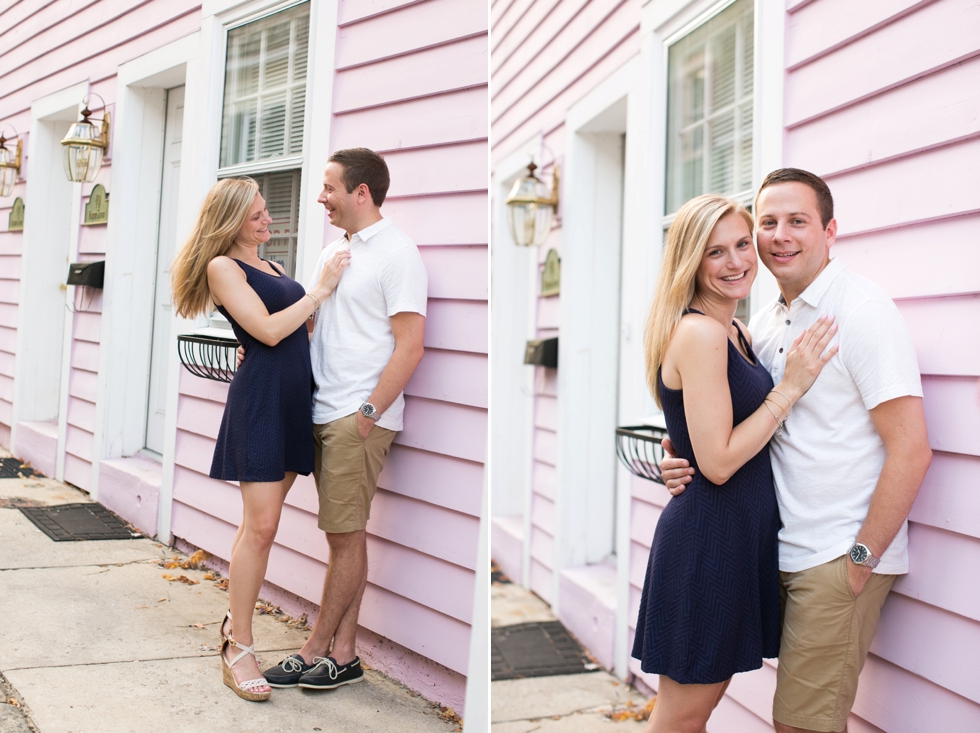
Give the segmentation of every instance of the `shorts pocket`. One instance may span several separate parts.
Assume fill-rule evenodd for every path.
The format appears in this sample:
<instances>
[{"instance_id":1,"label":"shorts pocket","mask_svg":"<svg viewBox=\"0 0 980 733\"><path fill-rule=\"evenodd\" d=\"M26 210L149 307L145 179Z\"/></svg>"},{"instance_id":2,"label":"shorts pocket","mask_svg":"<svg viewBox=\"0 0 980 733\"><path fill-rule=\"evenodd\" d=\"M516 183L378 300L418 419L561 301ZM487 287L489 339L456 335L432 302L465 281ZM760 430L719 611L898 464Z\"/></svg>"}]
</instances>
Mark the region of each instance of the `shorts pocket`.
<instances>
[{"instance_id":1,"label":"shorts pocket","mask_svg":"<svg viewBox=\"0 0 980 733\"><path fill-rule=\"evenodd\" d=\"M849 578L849 568L848 566L850 562L848 555L844 555L839 561L842 580L847 596L851 601L856 601L857 597L854 593Z\"/></svg>"}]
</instances>

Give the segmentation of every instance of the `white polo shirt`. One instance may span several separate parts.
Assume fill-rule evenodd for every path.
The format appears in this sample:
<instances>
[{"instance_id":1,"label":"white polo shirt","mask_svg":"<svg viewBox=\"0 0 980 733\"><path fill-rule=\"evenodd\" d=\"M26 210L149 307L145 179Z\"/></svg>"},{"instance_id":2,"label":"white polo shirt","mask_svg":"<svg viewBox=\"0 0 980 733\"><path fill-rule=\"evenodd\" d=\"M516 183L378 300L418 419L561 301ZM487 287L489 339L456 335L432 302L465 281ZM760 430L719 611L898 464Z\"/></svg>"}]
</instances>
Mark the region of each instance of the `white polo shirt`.
<instances>
[{"instance_id":1,"label":"white polo shirt","mask_svg":"<svg viewBox=\"0 0 980 733\"><path fill-rule=\"evenodd\" d=\"M326 260L342 247L351 250L351 260L333 293L321 305L311 341L311 358L316 387L313 412L314 424L324 424L356 412L372 393L394 350L394 341L389 318L400 312L426 314L427 276L420 254L414 242L395 227L389 217L383 219L355 234L348 243L346 235L326 246L321 253L308 287L314 287ZM404 395L400 394L376 422L381 427L397 431L403 428Z\"/></svg>"},{"instance_id":2,"label":"white polo shirt","mask_svg":"<svg viewBox=\"0 0 980 733\"><path fill-rule=\"evenodd\" d=\"M814 324L820 315L833 314L839 329L832 342L841 348L821 372L811 389L799 400L785 424L784 433L769 444L782 527L779 533L779 564L782 571L795 572L819 565L845 554L853 544L864 521L885 459L885 448L867 411L883 402L907 395L923 396L913 341L895 305L882 289L833 260L798 298L787 306L781 297L751 318L750 330L756 355L777 384L783 376L786 355L797 335ZM907 526L905 522L874 572L897 575L908 571Z\"/></svg>"}]
</instances>

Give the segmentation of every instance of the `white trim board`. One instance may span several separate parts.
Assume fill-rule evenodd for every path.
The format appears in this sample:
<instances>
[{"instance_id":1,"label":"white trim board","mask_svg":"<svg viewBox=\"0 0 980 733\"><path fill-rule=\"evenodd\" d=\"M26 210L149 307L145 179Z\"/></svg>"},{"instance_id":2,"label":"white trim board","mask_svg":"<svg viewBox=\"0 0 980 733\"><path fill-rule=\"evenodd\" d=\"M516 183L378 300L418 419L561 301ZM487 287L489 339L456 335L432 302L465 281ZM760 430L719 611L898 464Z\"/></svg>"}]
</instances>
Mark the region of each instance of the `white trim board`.
<instances>
[{"instance_id":1,"label":"white trim board","mask_svg":"<svg viewBox=\"0 0 980 733\"><path fill-rule=\"evenodd\" d=\"M91 485L93 497L97 497L101 459L133 456L143 449L146 418L146 393L150 362L158 224L166 110L166 90L186 83L188 61L196 57L200 34L194 33L118 66L114 139L116 155L112 172L113 201L106 234L106 266ZM165 476L160 491L160 504L169 503L173 485ZM168 372L177 372L176 361L170 358ZM174 458L165 445L163 463ZM172 324L158 323L157 328L167 328Z\"/></svg>"},{"instance_id":2,"label":"white trim board","mask_svg":"<svg viewBox=\"0 0 980 733\"><path fill-rule=\"evenodd\" d=\"M611 551L623 556L620 537L628 531L628 503L624 514L613 443L613 430L619 419L623 345L632 328L624 310L623 285L630 277L626 270L637 213L646 209L646 202L636 198L637 167L643 168L642 158L631 157L643 149L644 131L633 92L642 78L641 58L636 56L612 73L570 109L565 118L565 150L564 191L566 199L562 244L563 252L562 293L560 305L558 479L555 544L553 607L561 617L561 569L602 561Z\"/></svg>"},{"instance_id":3,"label":"white trim board","mask_svg":"<svg viewBox=\"0 0 980 733\"><path fill-rule=\"evenodd\" d=\"M493 345L490 355L490 451L488 459L492 516L521 516L523 529L521 549L521 584L528 588L530 581L530 555L534 417L534 368L523 364L526 340L535 338L536 323L538 248L517 247L511 238L507 221L505 200L515 180L521 177L532 159L540 161L543 139L538 134L514 150L494 166L491 178L492 217L490 314Z\"/></svg>"},{"instance_id":4,"label":"white trim board","mask_svg":"<svg viewBox=\"0 0 980 733\"><path fill-rule=\"evenodd\" d=\"M27 156L31 164L24 197L26 201L22 254L11 428L11 449L16 447L18 422L58 420L59 427L56 457L56 476L60 479L63 475L67 380L65 374L70 364L71 323L74 286L66 286L67 268L77 247L77 229L72 233L72 212L79 207L80 185L68 182L62 168L60 143L70 124L78 119L81 101L90 89L87 80L35 100L32 104ZM48 338L37 338L37 334L47 334Z\"/></svg>"}]
</instances>

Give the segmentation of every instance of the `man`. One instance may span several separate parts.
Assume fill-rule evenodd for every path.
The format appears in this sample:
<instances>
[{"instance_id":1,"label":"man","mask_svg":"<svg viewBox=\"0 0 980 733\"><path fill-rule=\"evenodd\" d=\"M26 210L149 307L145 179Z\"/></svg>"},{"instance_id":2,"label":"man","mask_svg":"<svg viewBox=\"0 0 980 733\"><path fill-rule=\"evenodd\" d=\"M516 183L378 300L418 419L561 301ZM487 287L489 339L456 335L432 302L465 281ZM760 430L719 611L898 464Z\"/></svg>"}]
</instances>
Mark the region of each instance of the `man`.
<instances>
[{"instance_id":1,"label":"man","mask_svg":"<svg viewBox=\"0 0 980 733\"><path fill-rule=\"evenodd\" d=\"M330 223L346 234L323 249L310 282L315 283L325 262L340 248L348 248L352 257L334 293L321 305L311 337L311 354L316 387L314 400L315 478L319 499L318 527L325 533L331 551L319 614L304 648L264 674L271 686L329 689L363 680L363 672L354 650L358 613L367 578L366 525L379 474L396 432L403 429L404 389L422 357L427 291L427 275L416 245L379 212L389 186L389 172L383 159L371 150L357 148L334 152L326 167L319 202L325 207Z\"/></svg>"},{"instance_id":2,"label":"man","mask_svg":"<svg viewBox=\"0 0 980 733\"><path fill-rule=\"evenodd\" d=\"M778 383L793 340L825 313L835 315L840 349L787 418L783 434L772 439L770 450L782 527L779 534L779 559L783 601L783 624L773 716L777 733L845 732L861 670L876 629L881 607L897 575L908 572L906 519L931 460L921 396L921 386L912 340L894 304L881 289L828 256L837 232L830 189L819 176L797 169L780 169L765 177L756 199L758 254L777 280L781 296L754 316L749 327L756 355ZM686 460L668 457L661 464L671 493L680 493L694 472Z\"/></svg>"}]
</instances>

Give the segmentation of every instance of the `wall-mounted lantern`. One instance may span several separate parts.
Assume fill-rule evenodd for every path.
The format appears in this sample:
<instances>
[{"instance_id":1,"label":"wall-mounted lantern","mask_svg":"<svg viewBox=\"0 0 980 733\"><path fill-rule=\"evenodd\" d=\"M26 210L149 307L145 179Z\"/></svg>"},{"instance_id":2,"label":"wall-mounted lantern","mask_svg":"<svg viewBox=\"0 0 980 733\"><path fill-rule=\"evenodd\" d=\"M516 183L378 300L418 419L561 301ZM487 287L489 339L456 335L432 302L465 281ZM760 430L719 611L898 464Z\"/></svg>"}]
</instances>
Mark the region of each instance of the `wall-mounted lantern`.
<instances>
[{"instance_id":1,"label":"wall-mounted lantern","mask_svg":"<svg viewBox=\"0 0 980 733\"><path fill-rule=\"evenodd\" d=\"M85 107L82 112L82 119L71 126L66 137L60 142L64 147L64 165L66 174L69 180L75 182L92 182L100 170L104 155L109 145L110 125L110 115L108 111L104 112L101 127L97 128L88 118L93 113L88 109L87 96L83 101ZM104 109L106 103L102 100Z\"/></svg>"},{"instance_id":2,"label":"wall-mounted lantern","mask_svg":"<svg viewBox=\"0 0 980 733\"><path fill-rule=\"evenodd\" d=\"M15 132L14 136L17 140L15 152L8 150L6 145L10 140L0 131L0 197L10 196L20 171L22 158L22 141Z\"/></svg>"},{"instance_id":3,"label":"wall-mounted lantern","mask_svg":"<svg viewBox=\"0 0 980 733\"><path fill-rule=\"evenodd\" d=\"M540 246L545 242L551 227L552 216L557 211L559 195L559 166L555 164L551 190L535 175L536 165L532 162L528 167L528 175L516 181L506 201L508 209L508 221L513 241L520 246Z\"/></svg>"}]
</instances>

